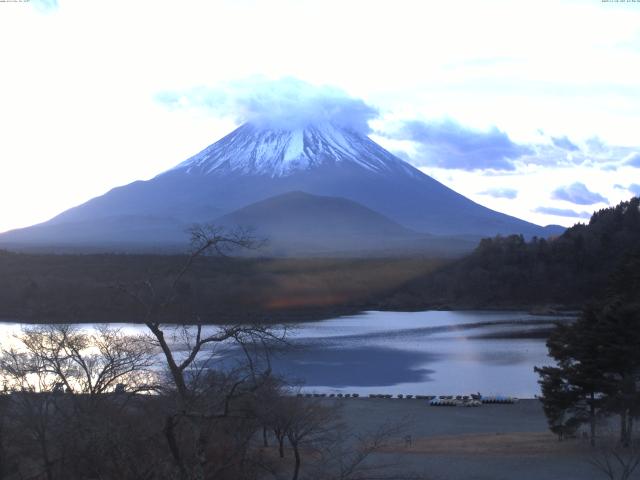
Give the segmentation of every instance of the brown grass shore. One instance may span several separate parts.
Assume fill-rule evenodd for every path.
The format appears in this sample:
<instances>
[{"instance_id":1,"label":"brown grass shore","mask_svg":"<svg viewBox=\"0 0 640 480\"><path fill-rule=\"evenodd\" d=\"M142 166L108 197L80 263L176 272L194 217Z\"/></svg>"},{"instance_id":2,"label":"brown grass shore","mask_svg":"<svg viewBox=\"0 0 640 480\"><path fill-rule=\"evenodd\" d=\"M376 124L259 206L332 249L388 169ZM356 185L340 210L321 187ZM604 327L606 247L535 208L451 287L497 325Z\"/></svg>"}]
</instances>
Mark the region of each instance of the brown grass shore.
<instances>
[{"instance_id":1,"label":"brown grass shore","mask_svg":"<svg viewBox=\"0 0 640 480\"><path fill-rule=\"evenodd\" d=\"M206 257L198 260L178 285L178 296L173 307L159 313L172 323L192 323L197 316L205 323L251 322L286 322L312 320L371 309L387 309L402 304L402 299L394 299L393 293L408 281L426 275L446 261L441 259L421 258L336 259L326 258L288 259L266 258L224 258ZM122 290L136 290L143 282L151 281L159 295L167 294L175 275L185 263L185 256L93 254L82 255L18 254L0 250L0 319L38 323L55 322L75 323L96 322L137 322L144 316L139 306Z\"/></svg>"},{"instance_id":2,"label":"brown grass shore","mask_svg":"<svg viewBox=\"0 0 640 480\"><path fill-rule=\"evenodd\" d=\"M560 442L557 437L550 433L539 400L526 399L514 404L486 404L475 408L430 406L427 401L411 399L377 399L362 398L340 400L343 419L355 432L361 434L373 431L382 424L402 425L402 432L393 438L376 458L381 464L393 462L403 469L420 474L420 478L444 480L594 480L605 478L588 462L595 453L586 440L581 437Z\"/></svg>"}]
</instances>

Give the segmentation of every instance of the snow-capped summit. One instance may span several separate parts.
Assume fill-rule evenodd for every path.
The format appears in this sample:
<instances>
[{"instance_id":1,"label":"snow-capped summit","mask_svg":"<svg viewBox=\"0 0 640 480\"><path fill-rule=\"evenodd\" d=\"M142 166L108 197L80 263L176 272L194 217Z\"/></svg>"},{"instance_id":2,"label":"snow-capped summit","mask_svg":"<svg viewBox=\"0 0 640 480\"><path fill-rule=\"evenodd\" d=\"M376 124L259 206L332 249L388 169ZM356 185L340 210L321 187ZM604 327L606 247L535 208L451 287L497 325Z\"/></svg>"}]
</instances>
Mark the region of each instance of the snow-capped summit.
<instances>
[{"instance_id":1,"label":"snow-capped summit","mask_svg":"<svg viewBox=\"0 0 640 480\"><path fill-rule=\"evenodd\" d=\"M300 170L309 170L327 163L352 163L373 172L388 173L400 169L412 174L414 169L365 136L352 130L334 125L328 122L290 129L271 129L249 123L244 124L220 140L183 162L173 169L191 174L222 174L231 172L274 177L288 176Z\"/></svg>"}]
</instances>

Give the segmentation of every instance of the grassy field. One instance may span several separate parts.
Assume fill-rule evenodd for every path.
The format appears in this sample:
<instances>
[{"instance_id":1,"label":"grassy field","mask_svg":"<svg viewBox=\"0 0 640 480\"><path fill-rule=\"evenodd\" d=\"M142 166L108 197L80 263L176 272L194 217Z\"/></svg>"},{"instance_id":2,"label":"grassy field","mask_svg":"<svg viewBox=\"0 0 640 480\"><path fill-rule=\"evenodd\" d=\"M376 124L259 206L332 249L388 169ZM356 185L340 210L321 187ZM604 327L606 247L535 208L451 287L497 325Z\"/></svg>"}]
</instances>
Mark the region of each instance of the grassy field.
<instances>
[{"instance_id":1,"label":"grassy field","mask_svg":"<svg viewBox=\"0 0 640 480\"><path fill-rule=\"evenodd\" d=\"M395 463L401 471L415 472L425 479L452 480L585 480L606 478L590 464L589 459L598 453L581 438L560 441L548 431L547 423L539 400L529 399L510 405L485 405L476 408L456 407L432 407L425 400L375 399L342 399L342 417L352 430L361 434L372 431L381 424L396 423L404 427L374 459L381 464Z\"/></svg>"}]
</instances>

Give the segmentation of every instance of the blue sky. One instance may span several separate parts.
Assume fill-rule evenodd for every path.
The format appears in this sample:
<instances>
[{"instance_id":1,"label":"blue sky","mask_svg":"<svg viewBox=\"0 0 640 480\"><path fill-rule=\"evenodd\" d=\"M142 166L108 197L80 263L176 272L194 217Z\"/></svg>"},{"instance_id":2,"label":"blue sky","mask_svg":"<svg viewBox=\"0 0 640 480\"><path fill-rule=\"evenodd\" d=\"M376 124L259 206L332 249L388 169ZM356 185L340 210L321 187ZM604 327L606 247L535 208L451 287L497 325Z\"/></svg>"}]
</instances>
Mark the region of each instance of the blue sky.
<instances>
[{"instance_id":1,"label":"blue sky","mask_svg":"<svg viewBox=\"0 0 640 480\"><path fill-rule=\"evenodd\" d=\"M0 36L3 70L0 80L0 203L0 231L37 223L120 184L151 177L171 167L223 136L241 121L277 117L280 122L312 116L331 108L339 120L367 133L379 143L448 186L484 205L541 224L574 224L595 210L631 197L640 183L640 3L605 4L599 0L476 1L436 2L425 1L325 0L145 1L33 0L27 3L0 3Z\"/></svg>"}]
</instances>

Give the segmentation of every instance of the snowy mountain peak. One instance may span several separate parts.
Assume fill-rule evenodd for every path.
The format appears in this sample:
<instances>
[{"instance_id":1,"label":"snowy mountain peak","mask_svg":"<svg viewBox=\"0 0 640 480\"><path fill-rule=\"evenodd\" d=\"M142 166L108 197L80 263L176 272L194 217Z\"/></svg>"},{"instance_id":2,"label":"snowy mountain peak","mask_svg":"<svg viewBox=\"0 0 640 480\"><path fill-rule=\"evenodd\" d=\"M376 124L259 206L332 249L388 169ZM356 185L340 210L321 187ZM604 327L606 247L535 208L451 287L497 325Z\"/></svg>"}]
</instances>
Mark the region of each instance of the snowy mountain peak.
<instances>
[{"instance_id":1,"label":"snowy mountain peak","mask_svg":"<svg viewBox=\"0 0 640 480\"><path fill-rule=\"evenodd\" d=\"M244 174L263 175L271 177L284 177L301 170L309 170L327 163L351 163L371 171L383 173L400 169L411 174L417 171L365 136L344 128L337 127L329 123L315 124L291 130L271 129L248 123L241 126L217 142L175 167L172 171L182 171L189 174L204 175L234 172Z\"/></svg>"}]
</instances>

